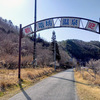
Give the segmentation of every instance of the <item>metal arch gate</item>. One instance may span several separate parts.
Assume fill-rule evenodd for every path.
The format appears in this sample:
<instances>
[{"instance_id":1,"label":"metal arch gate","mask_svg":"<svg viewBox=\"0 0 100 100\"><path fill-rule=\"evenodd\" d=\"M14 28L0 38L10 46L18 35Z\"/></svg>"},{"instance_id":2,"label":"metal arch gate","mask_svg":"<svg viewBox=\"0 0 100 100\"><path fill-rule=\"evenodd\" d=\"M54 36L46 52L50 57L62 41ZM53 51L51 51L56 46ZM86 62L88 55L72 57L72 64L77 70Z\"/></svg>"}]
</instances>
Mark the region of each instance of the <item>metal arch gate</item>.
<instances>
[{"instance_id":1,"label":"metal arch gate","mask_svg":"<svg viewBox=\"0 0 100 100\"><path fill-rule=\"evenodd\" d=\"M36 32L46 29L55 28L62 28L63 27L76 28L85 30L95 32L95 33L99 33L100 29L99 27L98 29L96 28L100 26L100 22L99 22L89 19L78 17L73 17L65 16L63 17L54 17L41 20L36 22L36 27ZM26 30L25 29L30 26L35 24L35 23L32 23L22 28L22 29ZM30 34L32 33L26 33L25 35ZM32 31L33 34L35 32ZM84 23L85 21L85 25ZM89 24L89 28L88 26Z\"/></svg>"},{"instance_id":2,"label":"metal arch gate","mask_svg":"<svg viewBox=\"0 0 100 100\"><path fill-rule=\"evenodd\" d=\"M21 23L20 26L19 43L19 60L18 67L19 65L18 76L19 80L20 78L20 73L21 57L21 40L23 36L30 35L30 34L35 33L35 32L33 32L31 26L33 25L35 26L36 24L36 32L44 30L46 29L55 28L63 28L61 27L75 28L89 31L94 32L98 34L100 34L100 22L99 22L89 19L78 17L73 17L66 16L62 17L54 17L38 21L36 23L32 23L24 27L22 27ZM36 42L35 40L34 42Z\"/></svg>"}]
</instances>

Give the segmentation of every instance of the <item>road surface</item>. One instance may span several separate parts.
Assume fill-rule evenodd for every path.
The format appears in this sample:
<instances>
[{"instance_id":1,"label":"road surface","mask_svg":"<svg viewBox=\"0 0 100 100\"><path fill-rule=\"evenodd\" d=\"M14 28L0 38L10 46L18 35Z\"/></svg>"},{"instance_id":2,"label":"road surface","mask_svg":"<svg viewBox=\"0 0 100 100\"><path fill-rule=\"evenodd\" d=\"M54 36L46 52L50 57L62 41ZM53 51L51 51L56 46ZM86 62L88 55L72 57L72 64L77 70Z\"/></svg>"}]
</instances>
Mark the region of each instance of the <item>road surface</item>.
<instances>
[{"instance_id":1,"label":"road surface","mask_svg":"<svg viewBox=\"0 0 100 100\"><path fill-rule=\"evenodd\" d=\"M77 96L75 91L75 87L74 74L73 69L68 69L68 70L61 72L55 75L45 79L38 83L26 90L25 90L21 87L22 92L21 93L17 94L8 100L77 100Z\"/></svg>"}]
</instances>

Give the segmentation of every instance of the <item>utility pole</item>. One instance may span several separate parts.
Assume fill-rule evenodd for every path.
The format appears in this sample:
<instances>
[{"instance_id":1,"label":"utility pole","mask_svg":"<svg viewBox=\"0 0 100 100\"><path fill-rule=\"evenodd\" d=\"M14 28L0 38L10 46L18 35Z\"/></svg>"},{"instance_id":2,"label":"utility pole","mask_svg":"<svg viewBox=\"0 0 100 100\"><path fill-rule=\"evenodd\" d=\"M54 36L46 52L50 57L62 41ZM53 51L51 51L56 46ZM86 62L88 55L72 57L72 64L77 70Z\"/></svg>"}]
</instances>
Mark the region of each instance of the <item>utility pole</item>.
<instances>
[{"instance_id":1,"label":"utility pole","mask_svg":"<svg viewBox=\"0 0 100 100\"><path fill-rule=\"evenodd\" d=\"M100 17L99 19L99 35L100 33Z\"/></svg>"},{"instance_id":2,"label":"utility pole","mask_svg":"<svg viewBox=\"0 0 100 100\"><path fill-rule=\"evenodd\" d=\"M54 45L53 43L54 47L53 50L54 48L54 68L56 72L56 36L54 30L52 34L52 38Z\"/></svg>"},{"instance_id":3,"label":"utility pole","mask_svg":"<svg viewBox=\"0 0 100 100\"><path fill-rule=\"evenodd\" d=\"M34 24L35 22L34 27L34 32L33 39L34 37L34 42L33 55L33 67L36 67L37 63L36 58L36 21L37 15L36 17L37 9L37 0L35 0L35 6L34 10L35 8L34 15Z\"/></svg>"}]
</instances>

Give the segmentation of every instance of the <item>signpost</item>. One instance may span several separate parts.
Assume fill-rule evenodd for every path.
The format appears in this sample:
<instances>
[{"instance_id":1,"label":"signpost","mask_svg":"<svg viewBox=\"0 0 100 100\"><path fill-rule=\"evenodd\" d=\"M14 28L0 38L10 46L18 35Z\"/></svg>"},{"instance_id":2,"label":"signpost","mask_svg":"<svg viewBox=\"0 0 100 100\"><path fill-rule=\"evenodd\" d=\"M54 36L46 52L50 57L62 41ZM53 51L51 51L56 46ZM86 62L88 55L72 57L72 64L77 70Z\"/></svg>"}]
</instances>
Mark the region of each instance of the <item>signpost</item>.
<instances>
[{"instance_id":1,"label":"signpost","mask_svg":"<svg viewBox=\"0 0 100 100\"><path fill-rule=\"evenodd\" d=\"M30 35L30 34L34 33L34 48L32 49L34 49L33 56L33 62L35 62L35 67L36 65L36 32L39 31L51 28L58 28L62 27L60 28L65 27L76 28L85 30L93 32L100 34L100 22L94 21L89 19L77 17L55 17L46 19L39 21L36 22L36 0L35 1L35 12L34 23L32 23L24 27L22 27L21 23L20 26L19 43L19 62L18 64L19 68L18 73L18 77L20 80L20 75L21 59L21 44L22 34L26 35ZM82 23L85 21L87 21L87 23L86 23L84 27ZM34 25L34 32L33 31L31 27L31 25ZM56 23L59 18L59 24L56 25ZM56 66L55 67L56 69Z\"/></svg>"}]
</instances>

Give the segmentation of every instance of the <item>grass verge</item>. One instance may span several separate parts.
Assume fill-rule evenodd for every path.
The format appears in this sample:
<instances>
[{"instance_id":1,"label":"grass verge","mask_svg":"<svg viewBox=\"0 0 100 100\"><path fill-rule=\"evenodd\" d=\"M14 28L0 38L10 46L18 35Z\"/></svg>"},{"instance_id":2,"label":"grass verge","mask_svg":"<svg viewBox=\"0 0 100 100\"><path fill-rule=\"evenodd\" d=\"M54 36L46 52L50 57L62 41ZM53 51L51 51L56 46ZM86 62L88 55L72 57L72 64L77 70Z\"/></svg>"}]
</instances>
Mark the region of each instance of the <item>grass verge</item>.
<instances>
[{"instance_id":1,"label":"grass verge","mask_svg":"<svg viewBox=\"0 0 100 100\"><path fill-rule=\"evenodd\" d=\"M94 83L96 83L91 81L91 76L88 76L90 75L86 73L88 72L84 72L84 78L83 78L81 73L78 71L76 72L75 73L76 87L79 99L80 100L100 100L100 86L96 84L92 84ZM100 81L100 79L97 80ZM88 81L87 79L88 77Z\"/></svg>"},{"instance_id":2,"label":"grass verge","mask_svg":"<svg viewBox=\"0 0 100 100\"><path fill-rule=\"evenodd\" d=\"M17 77L18 73L18 70L9 70L5 69L4 71L4 69L0 69L0 76L2 76L0 79L0 100L8 100L8 98L9 98L17 93L21 91L20 88L19 84L18 84L19 82ZM62 71L62 69L58 69L55 73L54 68L46 67L44 68L38 68L32 69L34 68L29 68L21 69L21 82L22 88L26 89L27 88L35 84L41 80L47 77L57 73L61 71Z\"/></svg>"}]
</instances>

